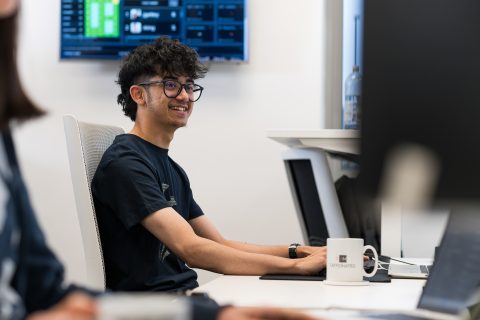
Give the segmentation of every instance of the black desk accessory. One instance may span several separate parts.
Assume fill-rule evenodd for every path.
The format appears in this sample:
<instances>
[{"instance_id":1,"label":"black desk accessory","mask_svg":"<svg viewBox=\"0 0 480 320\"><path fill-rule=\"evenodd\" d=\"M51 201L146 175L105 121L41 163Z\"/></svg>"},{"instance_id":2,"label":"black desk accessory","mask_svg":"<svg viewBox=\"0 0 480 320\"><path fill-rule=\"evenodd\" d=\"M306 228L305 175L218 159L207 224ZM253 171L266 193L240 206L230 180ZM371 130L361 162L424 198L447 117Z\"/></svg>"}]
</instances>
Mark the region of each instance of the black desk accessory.
<instances>
[{"instance_id":1,"label":"black desk accessory","mask_svg":"<svg viewBox=\"0 0 480 320\"><path fill-rule=\"evenodd\" d=\"M321 272L315 275L305 275L283 274L265 274L260 277L261 280L283 280L306 281L322 281L326 279L326 269L323 269ZM368 278L363 279L370 282L382 282L386 283L391 282L391 280L387 270L377 270L375 276ZM369 266L369 264L367 261L366 265ZM368 261L373 261L372 259Z\"/></svg>"}]
</instances>

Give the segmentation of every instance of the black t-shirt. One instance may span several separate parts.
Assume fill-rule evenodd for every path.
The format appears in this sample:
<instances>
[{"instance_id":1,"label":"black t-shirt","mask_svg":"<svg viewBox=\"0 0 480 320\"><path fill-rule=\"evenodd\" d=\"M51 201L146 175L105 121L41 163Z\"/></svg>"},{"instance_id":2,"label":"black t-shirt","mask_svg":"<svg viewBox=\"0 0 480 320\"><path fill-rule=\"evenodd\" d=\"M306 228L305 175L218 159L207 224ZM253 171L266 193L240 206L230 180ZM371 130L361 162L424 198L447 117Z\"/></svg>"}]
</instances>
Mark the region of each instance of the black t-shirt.
<instances>
[{"instance_id":1,"label":"black t-shirt","mask_svg":"<svg viewBox=\"0 0 480 320\"><path fill-rule=\"evenodd\" d=\"M106 272L107 287L113 290L134 291L168 291L192 289L198 286L196 272L191 269L152 234L141 225L141 221L149 215L163 208L172 207L187 221L204 214L193 198L188 178L184 170L168 156L168 150L160 148L134 135L124 134L116 137L113 143L104 154L92 182L92 191L101 239Z\"/></svg>"}]
</instances>

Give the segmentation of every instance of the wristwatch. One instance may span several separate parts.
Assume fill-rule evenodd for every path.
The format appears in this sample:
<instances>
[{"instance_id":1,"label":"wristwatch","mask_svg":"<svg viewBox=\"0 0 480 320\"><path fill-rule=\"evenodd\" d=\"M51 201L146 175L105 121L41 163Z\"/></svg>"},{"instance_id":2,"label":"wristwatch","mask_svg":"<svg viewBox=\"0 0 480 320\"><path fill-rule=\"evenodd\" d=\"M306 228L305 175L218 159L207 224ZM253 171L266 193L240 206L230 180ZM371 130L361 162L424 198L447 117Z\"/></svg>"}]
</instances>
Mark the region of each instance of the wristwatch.
<instances>
[{"instance_id":1,"label":"wristwatch","mask_svg":"<svg viewBox=\"0 0 480 320\"><path fill-rule=\"evenodd\" d=\"M289 245L288 249L289 257L290 259L294 259L298 258L297 253L297 247L301 244L297 243L293 243Z\"/></svg>"}]
</instances>

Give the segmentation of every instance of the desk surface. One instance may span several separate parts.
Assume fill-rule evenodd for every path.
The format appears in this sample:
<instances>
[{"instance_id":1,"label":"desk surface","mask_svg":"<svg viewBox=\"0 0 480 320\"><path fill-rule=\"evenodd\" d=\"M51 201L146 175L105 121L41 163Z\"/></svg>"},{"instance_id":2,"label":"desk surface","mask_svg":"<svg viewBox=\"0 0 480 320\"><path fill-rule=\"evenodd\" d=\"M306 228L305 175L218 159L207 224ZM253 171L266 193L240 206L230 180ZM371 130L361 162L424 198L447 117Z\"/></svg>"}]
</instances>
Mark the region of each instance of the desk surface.
<instances>
[{"instance_id":1,"label":"desk surface","mask_svg":"<svg viewBox=\"0 0 480 320\"><path fill-rule=\"evenodd\" d=\"M390 283L371 283L367 286L332 286L326 285L321 281L294 281L272 280L260 280L258 276L222 276L200 287L196 291L206 292L220 304L234 304L240 306L273 306L295 308L306 310L324 309L333 307L356 308L367 308L391 310L412 310L416 308L425 280L394 280Z\"/></svg>"},{"instance_id":2,"label":"desk surface","mask_svg":"<svg viewBox=\"0 0 480 320\"><path fill-rule=\"evenodd\" d=\"M319 148L327 151L344 153L349 154L359 154L359 137L360 135L358 130L334 129L319 129L317 130L271 130L267 132L267 136L271 139L290 147L299 148L304 148L308 147L313 148Z\"/></svg>"}]
</instances>

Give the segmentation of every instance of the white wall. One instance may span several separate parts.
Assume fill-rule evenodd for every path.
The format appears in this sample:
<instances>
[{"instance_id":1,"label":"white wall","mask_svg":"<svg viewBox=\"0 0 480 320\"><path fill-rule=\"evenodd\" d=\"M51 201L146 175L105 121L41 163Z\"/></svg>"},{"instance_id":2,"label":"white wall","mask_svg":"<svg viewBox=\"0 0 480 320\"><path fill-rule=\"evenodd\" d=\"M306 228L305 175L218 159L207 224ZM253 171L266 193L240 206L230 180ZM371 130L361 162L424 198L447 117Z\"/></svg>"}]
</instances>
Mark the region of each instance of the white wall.
<instances>
[{"instance_id":1,"label":"white wall","mask_svg":"<svg viewBox=\"0 0 480 320\"><path fill-rule=\"evenodd\" d=\"M299 241L301 237L283 167L279 156L282 146L266 138L266 129L285 129L338 127L340 110L340 68L341 0L249 0L250 59L248 63L235 65L212 64L208 76L200 82L206 89L195 110L188 127L178 131L170 152L189 174L196 199L226 237L256 243L272 244ZM70 113L85 121L119 125L128 129L132 126L115 102L119 90L114 82L119 66L119 62L91 61L59 61L60 2L56 0L23 0L19 55L21 75L27 90L35 101L49 112L48 116L16 129L16 141L21 163L37 213L51 245L67 267L67 279L81 281L85 275L80 236L76 215L63 130L62 114ZM202 273L202 281L212 276Z\"/></svg>"}]
</instances>

